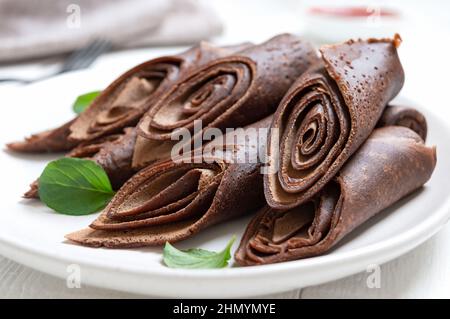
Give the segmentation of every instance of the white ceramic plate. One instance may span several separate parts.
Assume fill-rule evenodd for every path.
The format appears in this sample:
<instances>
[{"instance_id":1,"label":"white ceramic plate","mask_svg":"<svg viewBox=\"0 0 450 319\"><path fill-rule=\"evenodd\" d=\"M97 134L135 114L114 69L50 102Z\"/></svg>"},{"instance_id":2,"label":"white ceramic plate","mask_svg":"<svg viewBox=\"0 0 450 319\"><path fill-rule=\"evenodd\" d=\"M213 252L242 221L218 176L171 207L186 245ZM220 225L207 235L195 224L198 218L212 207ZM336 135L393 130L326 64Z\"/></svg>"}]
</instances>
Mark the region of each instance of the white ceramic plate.
<instances>
[{"instance_id":1,"label":"white ceramic plate","mask_svg":"<svg viewBox=\"0 0 450 319\"><path fill-rule=\"evenodd\" d=\"M37 201L22 200L20 196L30 182L40 174L46 162L57 157L52 155L32 156L0 152L1 181L0 222L0 254L41 271L63 278L67 277L70 264L80 265L81 283L131 292L170 297L245 297L280 292L330 281L365 270L367 266L375 263L380 264L399 256L423 242L439 230L449 218L450 208L450 151L448 145L450 129L439 119L423 109L429 124L429 136L428 143L438 145L438 163L431 181L421 190L379 215L349 236L331 252L324 256L271 265L245 268L233 267L215 270L185 270L169 269L161 263L161 248L114 250L86 248L64 242L64 234L86 227L97 215L77 217L56 214ZM93 70L66 75L23 88L2 92L1 143L18 139L29 133L52 127L72 117L70 104L78 94L105 87L119 72L120 67L113 70L99 67ZM233 233L241 237L249 218L243 218L208 229L191 239L177 245L181 248L200 247L215 250L222 249Z\"/></svg>"}]
</instances>

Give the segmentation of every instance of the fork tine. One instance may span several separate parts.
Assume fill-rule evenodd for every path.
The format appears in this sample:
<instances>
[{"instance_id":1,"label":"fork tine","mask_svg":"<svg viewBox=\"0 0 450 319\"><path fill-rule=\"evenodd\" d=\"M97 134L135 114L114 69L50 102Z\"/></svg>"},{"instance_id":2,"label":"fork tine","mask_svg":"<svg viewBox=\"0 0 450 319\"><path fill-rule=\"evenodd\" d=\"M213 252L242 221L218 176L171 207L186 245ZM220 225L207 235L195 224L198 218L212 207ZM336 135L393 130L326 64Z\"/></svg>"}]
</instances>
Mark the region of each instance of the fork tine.
<instances>
[{"instance_id":1,"label":"fork tine","mask_svg":"<svg viewBox=\"0 0 450 319\"><path fill-rule=\"evenodd\" d=\"M85 68L91 65L100 55L109 50L111 46L109 42L105 40L101 40L103 41L100 41L94 46L92 48L89 52L84 55L82 59L80 59L79 67L80 69Z\"/></svg>"},{"instance_id":2,"label":"fork tine","mask_svg":"<svg viewBox=\"0 0 450 319\"><path fill-rule=\"evenodd\" d=\"M82 53L83 54L79 56L76 61L78 65L82 65L86 59L93 55L97 49L101 44L100 40L94 40L94 41L90 43Z\"/></svg>"},{"instance_id":3,"label":"fork tine","mask_svg":"<svg viewBox=\"0 0 450 319\"><path fill-rule=\"evenodd\" d=\"M94 46L92 51L88 58L94 58L94 60L100 55L105 52L109 50L111 48L111 44L108 40L104 39L102 39L98 41L96 46ZM93 61L89 62L92 63L92 62Z\"/></svg>"},{"instance_id":4,"label":"fork tine","mask_svg":"<svg viewBox=\"0 0 450 319\"><path fill-rule=\"evenodd\" d=\"M74 52L73 54L68 57L62 68L63 73L64 72L79 69L79 65L86 55L90 54L90 53L93 49L93 47L97 45L96 41L92 41L94 42L91 42L87 45Z\"/></svg>"},{"instance_id":5,"label":"fork tine","mask_svg":"<svg viewBox=\"0 0 450 319\"><path fill-rule=\"evenodd\" d=\"M66 59L62 66L61 70L68 71L72 70L75 64L81 59L83 55L85 55L87 51L91 49L92 43L89 43L89 44L71 53Z\"/></svg>"},{"instance_id":6,"label":"fork tine","mask_svg":"<svg viewBox=\"0 0 450 319\"><path fill-rule=\"evenodd\" d=\"M91 65L98 57L100 55L108 50L111 46L110 42L104 39L96 39L84 47L79 50L75 51L72 55L68 57L61 70L63 72L82 69L87 67Z\"/></svg>"},{"instance_id":7,"label":"fork tine","mask_svg":"<svg viewBox=\"0 0 450 319\"><path fill-rule=\"evenodd\" d=\"M8 78L0 79L0 82L8 82L12 81L27 84L46 79L53 76L69 71L83 69L89 67L100 55L109 50L112 46L111 42L106 39L96 39L87 45L79 49L72 52L65 60L60 70L50 75L42 76L36 79L22 79Z\"/></svg>"}]
</instances>

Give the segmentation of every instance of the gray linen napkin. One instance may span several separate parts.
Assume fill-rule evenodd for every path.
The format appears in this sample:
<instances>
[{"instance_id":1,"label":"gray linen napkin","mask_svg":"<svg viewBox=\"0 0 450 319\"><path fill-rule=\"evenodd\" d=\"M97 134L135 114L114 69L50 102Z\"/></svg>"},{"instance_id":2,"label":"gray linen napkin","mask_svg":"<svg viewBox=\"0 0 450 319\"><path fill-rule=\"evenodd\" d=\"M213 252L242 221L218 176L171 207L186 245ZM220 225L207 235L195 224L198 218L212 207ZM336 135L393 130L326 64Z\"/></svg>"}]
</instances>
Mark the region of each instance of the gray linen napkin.
<instances>
[{"instance_id":1,"label":"gray linen napkin","mask_svg":"<svg viewBox=\"0 0 450 319\"><path fill-rule=\"evenodd\" d=\"M115 48L154 45L188 44L209 38L220 33L222 29L222 25L216 15L201 2L193 0L45 0L39 1L27 0L0 0L0 62L53 55L71 51L84 45L94 38L105 38L111 41Z\"/></svg>"}]
</instances>

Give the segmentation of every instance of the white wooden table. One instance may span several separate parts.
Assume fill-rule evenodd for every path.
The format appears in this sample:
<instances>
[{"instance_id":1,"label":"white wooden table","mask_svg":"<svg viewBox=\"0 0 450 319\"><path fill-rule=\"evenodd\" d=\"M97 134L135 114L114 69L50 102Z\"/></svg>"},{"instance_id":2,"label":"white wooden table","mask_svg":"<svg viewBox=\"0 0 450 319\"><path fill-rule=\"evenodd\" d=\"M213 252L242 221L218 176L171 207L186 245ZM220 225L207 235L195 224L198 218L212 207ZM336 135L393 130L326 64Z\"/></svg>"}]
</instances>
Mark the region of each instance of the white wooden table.
<instances>
[{"instance_id":1,"label":"white wooden table","mask_svg":"<svg viewBox=\"0 0 450 319\"><path fill-rule=\"evenodd\" d=\"M407 254L381 266L381 288L368 288L366 284L368 273L362 273L333 282L266 297L277 298L450 298L450 226L448 223L439 233L423 244ZM403 92L406 96L413 96L418 103L429 106L435 112L450 123L450 108L448 94L450 67L448 61L450 25L441 24L430 19L441 16L443 12L449 12L450 6L447 1L426 1L429 7L423 8L416 2L408 1L408 5L416 6L415 11L417 15L416 23L402 35L405 40L400 49L400 53L407 77ZM218 8L227 29L223 36L216 40L223 43L250 40L259 41L279 32L288 31L294 32L299 31L296 14L292 9L292 1L288 1L286 6L273 6L280 3L257 0L236 3L233 1L211 2ZM78 289L67 289L65 281L23 266L0 256L0 298L139 298L143 296L85 286ZM145 55L140 51L135 54L136 59L123 59L121 54L110 54L99 59L93 67L120 72L143 60ZM43 65L33 64L22 67L0 67L0 76L17 72L27 76L42 72ZM0 85L0 96L3 90L16 89L9 85ZM267 24L267 16L272 20ZM253 24L259 27L247 27ZM440 29L434 29L439 24Z\"/></svg>"}]
</instances>

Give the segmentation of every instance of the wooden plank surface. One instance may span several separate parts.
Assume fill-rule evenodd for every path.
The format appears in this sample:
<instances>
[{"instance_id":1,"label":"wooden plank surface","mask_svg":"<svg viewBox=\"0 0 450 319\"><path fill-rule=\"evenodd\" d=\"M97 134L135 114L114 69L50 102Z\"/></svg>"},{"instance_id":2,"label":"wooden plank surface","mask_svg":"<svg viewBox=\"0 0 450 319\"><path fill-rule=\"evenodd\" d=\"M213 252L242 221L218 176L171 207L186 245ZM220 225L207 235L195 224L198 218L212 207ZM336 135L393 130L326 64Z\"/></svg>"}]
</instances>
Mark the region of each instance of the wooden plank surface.
<instances>
[{"instance_id":1,"label":"wooden plank surface","mask_svg":"<svg viewBox=\"0 0 450 319\"><path fill-rule=\"evenodd\" d=\"M90 299L117 298L157 298L157 296L146 296L88 286L82 284L80 288L67 288L65 280L43 273L17 263L4 257L0 256L0 298L48 298L52 299L59 298L86 298ZM280 294L276 294L262 297L263 298L299 298L300 294L300 289Z\"/></svg>"}]
</instances>

